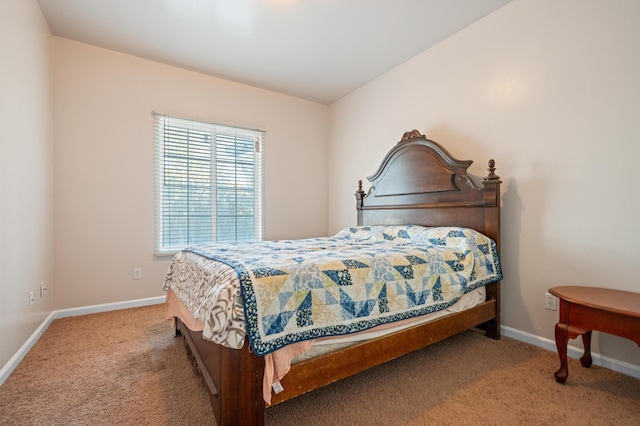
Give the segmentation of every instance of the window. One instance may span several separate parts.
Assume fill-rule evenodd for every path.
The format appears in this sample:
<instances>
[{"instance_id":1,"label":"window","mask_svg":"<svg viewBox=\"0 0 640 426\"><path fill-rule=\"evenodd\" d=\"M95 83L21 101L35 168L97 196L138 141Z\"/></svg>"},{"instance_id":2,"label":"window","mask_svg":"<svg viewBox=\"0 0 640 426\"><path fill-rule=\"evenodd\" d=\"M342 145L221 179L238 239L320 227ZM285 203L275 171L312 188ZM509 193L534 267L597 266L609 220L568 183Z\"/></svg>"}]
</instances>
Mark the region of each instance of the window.
<instances>
[{"instance_id":1,"label":"window","mask_svg":"<svg viewBox=\"0 0 640 426\"><path fill-rule=\"evenodd\" d=\"M263 233L263 216L262 205L263 183L262 173L264 132L181 119L156 113L156 153L155 157L156 187L156 255L174 254L188 245L218 241L261 240Z\"/></svg>"}]
</instances>

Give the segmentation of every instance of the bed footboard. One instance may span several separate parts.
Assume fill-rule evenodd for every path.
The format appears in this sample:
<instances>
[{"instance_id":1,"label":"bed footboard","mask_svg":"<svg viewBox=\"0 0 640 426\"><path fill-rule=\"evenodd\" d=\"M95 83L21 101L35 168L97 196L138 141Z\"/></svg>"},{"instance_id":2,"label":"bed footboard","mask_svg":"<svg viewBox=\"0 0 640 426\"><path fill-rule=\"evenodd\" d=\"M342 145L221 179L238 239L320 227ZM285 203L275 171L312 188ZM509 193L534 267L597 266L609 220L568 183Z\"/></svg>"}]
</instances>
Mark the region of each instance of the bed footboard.
<instances>
[{"instance_id":1,"label":"bed footboard","mask_svg":"<svg viewBox=\"0 0 640 426\"><path fill-rule=\"evenodd\" d=\"M284 392L272 396L272 404L276 404L358 373L432 344L482 324L488 324L495 318L497 307L496 299L489 299L483 303L467 310L446 316L442 318L379 338L363 342L335 352L294 365L281 382Z\"/></svg>"},{"instance_id":2,"label":"bed footboard","mask_svg":"<svg viewBox=\"0 0 640 426\"><path fill-rule=\"evenodd\" d=\"M274 405L347 377L429 345L474 327L482 328L488 337L500 338L499 321L499 282L488 285L486 302L467 310L449 315L434 321L366 342L295 365L281 382L285 391L271 397ZM192 331L176 318L176 334L184 337L187 353L192 362L195 373L201 376L209 393L211 404L218 426L235 425L263 425L266 406L262 393L264 369L264 359L251 353L247 344L240 350L227 348L202 338L202 333Z\"/></svg>"},{"instance_id":3,"label":"bed footboard","mask_svg":"<svg viewBox=\"0 0 640 426\"><path fill-rule=\"evenodd\" d=\"M257 357L249 351L247 345L241 350L230 349L206 340L202 338L202 333L189 330L180 320L176 318L176 330L184 337L188 355L192 361L195 370L202 378L208 389L211 403L218 425L264 425L264 418L265 404L262 393L262 386L264 371L264 361L262 357Z\"/></svg>"}]
</instances>

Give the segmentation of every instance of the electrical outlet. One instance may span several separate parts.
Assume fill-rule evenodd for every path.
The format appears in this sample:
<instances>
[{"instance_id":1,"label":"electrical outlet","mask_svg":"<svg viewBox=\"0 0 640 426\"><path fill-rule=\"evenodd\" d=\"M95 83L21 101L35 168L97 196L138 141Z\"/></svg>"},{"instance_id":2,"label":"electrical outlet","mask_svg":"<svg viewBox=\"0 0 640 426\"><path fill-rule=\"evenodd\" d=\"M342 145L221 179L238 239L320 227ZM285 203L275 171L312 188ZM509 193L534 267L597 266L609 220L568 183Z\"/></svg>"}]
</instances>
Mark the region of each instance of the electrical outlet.
<instances>
[{"instance_id":1,"label":"electrical outlet","mask_svg":"<svg viewBox=\"0 0 640 426\"><path fill-rule=\"evenodd\" d=\"M141 280L142 278L142 272L141 268L134 268L133 271L133 279L136 280Z\"/></svg>"},{"instance_id":2,"label":"electrical outlet","mask_svg":"<svg viewBox=\"0 0 640 426\"><path fill-rule=\"evenodd\" d=\"M544 304L545 309L553 310L557 310L557 298L551 294L545 291L545 295Z\"/></svg>"},{"instance_id":3,"label":"electrical outlet","mask_svg":"<svg viewBox=\"0 0 640 426\"><path fill-rule=\"evenodd\" d=\"M30 310L33 306L34 302L34 294L32 290L30 293L29 291L29 308Z\"/></svg>"}]
</instances>

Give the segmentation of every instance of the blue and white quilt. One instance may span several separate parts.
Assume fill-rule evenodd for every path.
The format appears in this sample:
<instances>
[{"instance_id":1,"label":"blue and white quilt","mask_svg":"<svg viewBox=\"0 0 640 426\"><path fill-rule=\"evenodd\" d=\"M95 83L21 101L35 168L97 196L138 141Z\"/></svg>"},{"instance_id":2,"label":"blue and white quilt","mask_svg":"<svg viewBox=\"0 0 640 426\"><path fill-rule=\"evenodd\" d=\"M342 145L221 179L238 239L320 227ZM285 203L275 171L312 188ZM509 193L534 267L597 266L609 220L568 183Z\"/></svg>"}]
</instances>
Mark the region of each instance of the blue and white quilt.
<instances>
[{"instance_id":1,"label":"blue and white quilt","mask_svg":"<svg viewBox=\"0 0 640 426\"><path fill-rule=\"evenodd\" d=\"M290 343L327 336L355 333L383 324L433 312L452 306L463 294L503 278L496 245L491 239L471 229L450 227L428 228L416 226L364 226L344 229L333 237L299 240L221 243L190 247L184 250L231 266L238 274L248 337L254 354L264 355Z\"/></svg>"}]
</instances>

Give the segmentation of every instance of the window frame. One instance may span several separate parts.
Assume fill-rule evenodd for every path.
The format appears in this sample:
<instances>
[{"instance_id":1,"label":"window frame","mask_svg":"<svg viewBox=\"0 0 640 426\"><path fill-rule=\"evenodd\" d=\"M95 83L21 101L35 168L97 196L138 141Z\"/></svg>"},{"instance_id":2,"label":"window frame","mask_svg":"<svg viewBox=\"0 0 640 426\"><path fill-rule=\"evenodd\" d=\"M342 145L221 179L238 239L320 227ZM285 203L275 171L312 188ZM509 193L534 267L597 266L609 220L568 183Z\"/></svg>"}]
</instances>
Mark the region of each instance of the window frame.
<instances>
[{"instance_id":1,"label":"window frame","mask_svg":"<svg viewBox=\"0 0 640 426\"><path fill-rule=\"evenodd\" d=\"M167 216L165 193L171 187L176 188L180 179L176 177L172 180L173 186L166 183L166 173L169 155L165 155L167 147L171 145L178 146L183 143L186 150L183 159L186 164L180 171L186 173L187 180L182 191L191 194L191 180L189 180L190 163L188 149L191 139L172 136L173 140L167 138L167 129L172 128L188 132L209 134L209 177L210 217L209 232L195 234L202 236L208 233L211 241L206 242L248 240L262 240L264 233L264 154L265 130L260 130L219 124L179 117L154 111L155 130L154 141L154 184L155 188L154 225L154 255L159 256L166 256L175 254L190 245L206 243L202 240L194 241L183 241L172 244L166 240L165 235ZM249 164L250 170L253 174L253 179L243 179L248 184L246 188L227 186L235 196L244 191L253 189L253 220L251 225L245 228L237 228L239 203L237 197L231 209L235 212L236 234L235 239L219 239L217 227L221 204L217 200L219 186L217 176L221 169L216 149L219 145L217 140L224 139L235 147L244 147L244 153L247 154L247 146L253 139L253 160L241 162L241 156L225 157L236 161L224 163L232 168L228 175L235 181L243 174L241 169ZM195 215L191 212L186 201L186 225L188 233ZM246 238L237 238L238 229L252 231ZM247 199L245 195L243 205L247 209ZM235 145L239 140L243 143ZM228 144L223 146L229 148Z\"/></svg>"}]
</instances>

